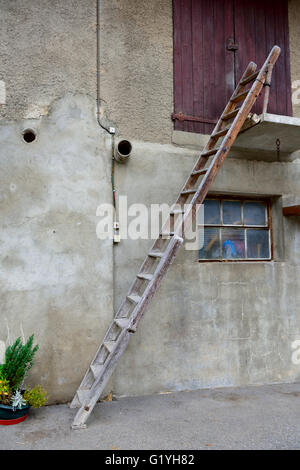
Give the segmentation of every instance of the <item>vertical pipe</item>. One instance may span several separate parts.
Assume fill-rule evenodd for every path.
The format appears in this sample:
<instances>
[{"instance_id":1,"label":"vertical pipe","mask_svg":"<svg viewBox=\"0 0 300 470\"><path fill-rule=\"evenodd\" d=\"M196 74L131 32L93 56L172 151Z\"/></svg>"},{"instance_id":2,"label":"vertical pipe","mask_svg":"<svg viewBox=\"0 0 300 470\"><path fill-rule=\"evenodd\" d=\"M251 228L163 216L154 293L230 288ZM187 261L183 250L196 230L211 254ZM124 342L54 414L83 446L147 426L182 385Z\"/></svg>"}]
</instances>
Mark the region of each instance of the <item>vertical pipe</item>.
<instances>
[{"instance_id":1,"label":"vertical pipe","mask_svg":"<svg viewBox=\"0 0 300 470\"><path fill-rule=\"evenodd\" d=\"M100 113L101 102L100 85L100 8L101 4L100 0L96 0L96 11L97 23L96 27L97 43L96 51L97 57L96 56L97 62L97 119L99 126L109 133L112 137L111 148L111 175L112 193L114 217L114 223L116 220L116 209L115 186L115 174L114 176L115 168L114 161L115 139L115 132L108 128L102 123Z\"/></svg>"}]
</instances>

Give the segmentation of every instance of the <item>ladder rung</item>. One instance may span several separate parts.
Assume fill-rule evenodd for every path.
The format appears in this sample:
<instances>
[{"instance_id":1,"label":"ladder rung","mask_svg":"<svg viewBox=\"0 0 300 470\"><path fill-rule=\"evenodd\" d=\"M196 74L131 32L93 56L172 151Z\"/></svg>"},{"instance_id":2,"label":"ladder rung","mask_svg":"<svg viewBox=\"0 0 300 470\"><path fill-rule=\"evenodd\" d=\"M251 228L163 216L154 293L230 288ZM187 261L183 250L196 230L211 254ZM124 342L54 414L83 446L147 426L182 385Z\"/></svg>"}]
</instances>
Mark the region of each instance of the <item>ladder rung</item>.
<instances>
[{"instance_id":1,"label":"ladder rung","mask_svg":"<svg viewBox=\"0 0 300 470\"><path fill-rule=\"evenodd\" d=\"M97 378L101 371L102 369L103 371L103 365L97 364L91 364L90 367L93 374L95 378Z\"/></svg>"},{"instance_id":2,"label":"ladder rung","mask_svg":"<svg viewBox=\"0 0 300 470\"><path fill-rule=\"evenodd\" d=\"M128 294L127 299L130 301L136 304L140 302L139 301L141 300L141 297L137 295L135 295L131 294L133 295L129 295Z\"/></svg>"},{"instance_id":3,"label":"ladder rung","mask_svg":"<svg viewBox=\"0 0 300 470\"><path fill-rule=\"evenodd\" d=\"M152 251L148 253L149 258L150 257L159 258L163 257L164 253L160 252Z\"/></svg>"},{"instance_id":4,"label":"ladder rung","mask_svg":"<svg viewBox=\"0 0 300 470\"><path fill-rule=\"evenodd\" d=\"M170 215L183 214L185 213L183 212L185 212L183 208L181 209L175 209L170 212Z\"/></svg>"},{"instance_id":5,"label":"ladder rung","mask_svg":"<svg viewBox=\"0 0 300 470\"><path fill-rule=\"evenodd\" d=\"M150 281L152 280L153 276L152 274L144 273L140 273L136 276L140 279Z\"/></svg>"},{"instance_id":6,"label":"ladder rung","mask_svg":"<svg viewBox=\"0 0 300 470\"><path fill-rule=\"evenodd\" d=\"M240 108L236 108L236 109L226 114L222 117L222 120L227 121L225 120L229 120L233 118L237 115L240 110Z\"/></svg>"},{"instance_id":7,"label":"ladder rung","mask_svg":"<svg viewBox=\"0 0 300 470\"><path fill-rule=\"evenodd\" d=\"M218 138L223 136L226 135L230 128L226 127L228 128L221 129L223 130L218 131L210 136L213 138Z\"/></svg>"},{"instance_id":8,"label":"ladder rung","mask_svg":"<svg viewBox=\"0 0 300 470\"><path fill-rule=\"evenodd\" d=\"M208 169L206 169L208 168L204 169L193 171L191 175L193 176L196 175L203 175L207 173Z\"/></svg>"},{"instance_id":9,"label":"ladder rung","mask_svg":"<svg viewBox=\"0 0 300 470\"><path fill-rule=\"evenodd\" d=\"M110 352L112 351L116 344L116 342L114 341L106 341L103 343L107 350Z\"/></svg>"},{"instance_id":10,"label":"ladder rung","mask_svg":"<svg viewBox=\"0 0 300 470\"><path fill-rule=\"evenodd\" d=\"M193 194L197 192L197 189L186 189L188 190L184 190L180 193L183 195L188 194Z\"/></svg>"},{"instance_id":11,"label":"ladder rung","mask_svg":"<svg viewBox=\"0 0 300 470\"><path fill-rule=\"evenodd\" d=\"M247 90L237 95L232 98L231 97L231 102L236 103L241 101L245 99L247 96L250 90Z\"/></svg>"},{"instance_id":12,"label":"ladder rung","mask_svg":"<svg viewBox=\"0 0 300 470\"><path fill-rule=\"evenodd\" d=\"M104 364L104 359L102 358L103 359L98 359L97 357L97 361L95 358L95 363L99 365L99 366Z\"/></svg>"},{"instance_id":13,"label":"ladder rung","mask_svg":"<svg viewBox=\"0 0 300 470\"><path fill-rule=\"evenodd\" d=\"M260 70L250 75L240 82L240 85L243 86L244 86L254 80L259 75L260 71Z\"/></svg>"},{"instance_id":14,"label":"ladder rung","mask_svg":"<svg viewBox=\"0 0 300 470\"><path fill-rule=\"evenodd\" d=\"M131 321L127 318L115 318L114 322L122 329L124 329L128 327L130 322Z\"/></svg>"},{"instance_id":15,"label":"ladder rung","mask_svg":"<svg viewBox=\"0 0 300 470\"><path fill-rule=\"evenodd\" d=\"M72 401L70 404L70 408L80 408L82 406L82 402L79 400L78 391L77 389L77 392L76 392Z\"/></svg>"},{"instance_id":16,"label":"ladder rung","mask_svg":"<svg viewBox=\"0 0 300 470\"><path fill-rule=\"evenodd\" d=\"M216 154L218 152L219 148L215 148L213 149L212 149L206 152L201 154L201 157L206 158L207 158L212 155Z\"/></svg>"},{"instance_id":17,"label":"ladder rung","mask_svg":"<svg viewBox=\"0 0 300 470\"><path fill-rule=\"evenodd\" d=\"M88 397L89 393L89 389L78 389L77 392L77 397L80 403L83 404L84 402Z\"/></svg>"},{"instance_id":18,"label":"ladder rung","mask_svg":"<svg viewBox=\"0 0 300 470\"><path fill-rule=\"evenodd\" d=\"M174 236L174 232L162 232L158 235L161 237L167 236L170 237Z\"/></svg>"}]
</instances>

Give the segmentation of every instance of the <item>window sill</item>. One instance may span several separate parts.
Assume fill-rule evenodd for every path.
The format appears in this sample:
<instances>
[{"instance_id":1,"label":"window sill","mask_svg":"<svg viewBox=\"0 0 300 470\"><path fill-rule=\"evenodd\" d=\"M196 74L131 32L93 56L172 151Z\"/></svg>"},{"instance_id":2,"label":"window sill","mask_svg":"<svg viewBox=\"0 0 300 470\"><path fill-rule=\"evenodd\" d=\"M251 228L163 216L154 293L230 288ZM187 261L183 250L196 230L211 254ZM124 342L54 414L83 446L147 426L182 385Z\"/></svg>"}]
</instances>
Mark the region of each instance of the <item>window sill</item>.
<instances>
[{"instance_id":1,"label":"window sill","mask_svg":"<svg viewBox=\"0 0 300 470\"><path fill-rule=\"evenodd\" d=\"M203 263L208 263L227 264L241 264L245 263L247 264L251 263L258 264L256 263L264 264L268 264L273 262L275 260L271 259L261 259L253 260L255 259L249 260L202 260L198 259L197 261L202 264Z\"/></svg>"}]
</instances>

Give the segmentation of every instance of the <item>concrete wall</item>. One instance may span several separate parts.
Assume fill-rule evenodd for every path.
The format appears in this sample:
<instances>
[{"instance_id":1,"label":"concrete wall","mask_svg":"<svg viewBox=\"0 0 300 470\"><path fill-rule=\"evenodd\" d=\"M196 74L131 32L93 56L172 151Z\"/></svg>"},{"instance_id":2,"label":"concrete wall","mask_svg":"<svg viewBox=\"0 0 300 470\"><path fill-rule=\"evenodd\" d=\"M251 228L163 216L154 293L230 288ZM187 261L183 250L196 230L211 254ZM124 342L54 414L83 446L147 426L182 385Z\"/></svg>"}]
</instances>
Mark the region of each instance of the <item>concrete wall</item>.
<instances>
[{"instance_id":1,"label":"concrete wall","mask_svg":"<svg viewBox=\"0 0 300 470\"><path fill-rule=\"evenodd\" d=\"M247 162L243 153L234 151L235 160L230 156L212 189L224 193L271 195L273 206L275 261L268 263L197 263L197 253L182 249L145 318L138 333L132 340L114 375L113 388L115 394L122 395L155 393L159 391L177 390L216 386L266 383L299 380L300 369L292 363L292 341L299 338L299 300L296 293L299 289L297 255L299 241L297 220L283 220L281 213L281 196L287 194L299 194L299 161L270 163L262 160L275 160L273 155L252 154ZM145 32L141 32L142 25L147 34L160 39L145 62L140 55L136 60L136 48L131 56L132 35L125 34L122 27L109 29L107 35L117 41L120 29L122 45L118 44L118 62L112 66L122 76L130 77L130 81L118 82L118 101L115 106L113 92L109 92L109 114L117 122L121 136L133 139L134 152L129 165L116 167L118 194L128 195L128 202L161 203L174 201L198 153L183 146L186 139L173 133L170 116L173 106L172 93L160 95L165 86L161 82L161 67L156 68L157 54L164 57L167 68L163 83L172 84L172 56L167 54L172 32L169 20L165 21L165 8L171 16L171 2L165 2L161 16L167 27L161 28L161 19L146 14L142 22L135 22L135 15L127 15L133 5L137 12L149 10L149 5L133 1L123 6L121 2L113 2L114 8L103 11L105 24L116 24L118 17L125 17L135 38L144 39ZM115 307L120 303L152 242L123 240L115 249ZM296 80L300 62L297 49L299 32L299 2L290 1L290 16L292 81ZM144 78L145 72L154 77L150 83L146 80L143 84L143 97L144 109L141 113L136 101L139 90L139 77ZM156 120L148 119L152 104L156 103ZM104 79L103 95L106 99L109 80ZM298 107L294 105L294 114L298 116ZM124 109L130 118L124 120ZM129 69L132 57L134 66ZM166 145L153 144L157 141Z\"/></svg>"},{"instance_id":2,"label":"concrete wall","mask_svg":"<svg viewBox=\"0 0 300 470\"><path fill-rule=\"evenodd\" d=\"M292 85L294 85L293 92L293 111L295 117L300 117L300 52L299 48L300 40L300 31L299 27L300 21L300 2L297 0L289 0L289 17L290 39L290 47L291 69L291 75Z\"/></svg>"},{"instance_id":3,"label":"concrete wall","mask_svg":"<svg viewBox=\"0 0 300 470\"><path fill-rule=\"evenodd\" d=\"M0 280L1 312L0 339L6 340L6 318L13 338L19 335L21 323L27 338L33 331L40 346L32 379L46 387L51 395L51 402L67 400L71 397L111 318L113 297L112 285L113 265L111 241L100 242L96 236L96 208L102 202L111 202L111 189L109 183L109 172L110 146L100 131L95 119L94 101L87 96L70 94L56 101L51 107L49 115L35 121L21 121L0 124L0 201L1 219L0 242L1 249ZM37 133L37 140L29 144L22 141L21 130L31 126Z\"/></svg>"},{"instance_id":4,"label":"concrete wall","mask_svg":"<svg viewBox=\"0 0 300 470\"><path fill-rule=\"evenodd\" d=\"M299 267L297 252L300 242L297 219L283 219L281 212L281 195L288 194L300 195L299 181L300 171L299 161L287 163L242 160L228 157L212 189L219 192L249 195L259 194L273 197L273 215L275 258L273 262L251 263L198 263L197 252L182 249L171 268L158 294L145 317L138 332L130 344L114 376L114 392L118 395L139 394L217 386L266 383L299 380L300 368L292 363L292 341L299 338L300 330L299 301ZM126 166L118 166L118 186L121 194L128 194L130 201L145 201L147 205L164 201L171 204L194 162L196 152L171 146L143 144L135 142L133 160ZM137 271L146 251L152 244L148 241L123 241L115 250L116 267L116 297L118 302L129 286L129 280ZM130 175L134 175L137 184L132 185Z\"/></svg>"},{"instance_id":5,"label":"concrete wall","mask_svg":"<svg viewBox=\"0 0 300 470\"><path fill-rule=\"evenodd\" d=\"M65 401L72 397L113 315L113 255L111 242L99 241L96 236L96 209L101 202L111 202L110 167L110 138L99 126L96 119L96 1L46 1L16 0L8 2L3 0L0 4L0 77L6 84L6 105L0 108L0 214L0 294L1 302L0 341L6 341L8 323L12 339L19 335L21 323L26 337L33 332L40 347L31 377L31 383L40 383L50 391L50 402ZM37 134L37 140L30 144L23 142L22 133L25 128L33 128Z\"/></svg>"},{"instance_id":6,"label":"concrete wall","mask_svg":"<svg viewBox=\"0 0 300 470\"><path fill-rule=\"evenodd\" d=\"M119 133L127 138L155 142L169 143L173 127L170 117L173 110L173 39L172 0L154 0L148 1L130 0L125 2L121 0L103 1L101 3L101 96L104 100L109 118L117 124Z\"/></svg>"},{"instance_id":7,"label":"concrete wall","mask_svg":"<svg viewBox=\"0 0 300 470\"><path fill-rule=\"evenodd\" d=\"M53 100L69 92L74 93L78 92L90 94L95 98L96 82L96 37L95 0L87 0L83 3L79 0L54 0L50 1L42 0L35 1L29 0L0 0L1 20L0 37L0 52L1 56L0 77L6 84L7 103L5 107L0 107L0 116L13 120L20 118L37 117L47 113L47 109Z\"/></svg>"}]
</instances>

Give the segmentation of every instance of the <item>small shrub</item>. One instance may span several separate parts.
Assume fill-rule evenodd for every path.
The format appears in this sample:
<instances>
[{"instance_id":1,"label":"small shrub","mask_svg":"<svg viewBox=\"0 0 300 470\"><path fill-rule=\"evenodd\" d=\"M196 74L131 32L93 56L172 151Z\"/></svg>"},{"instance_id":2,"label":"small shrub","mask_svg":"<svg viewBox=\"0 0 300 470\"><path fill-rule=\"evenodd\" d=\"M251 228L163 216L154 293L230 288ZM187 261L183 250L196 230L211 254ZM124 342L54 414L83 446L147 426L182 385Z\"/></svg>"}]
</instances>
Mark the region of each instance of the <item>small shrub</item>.
<instances>
[{"instance_id":1,"label":"small shrub","mask_svg":"<svg viewBox=\"0 0 300 470\"><path fill-rule=\"evenodd\" d=\"M23 396L27 404L31 405L34 408L38 408L46 405L48 399L47 390L43 389L39 384L32 389L26 388L26 389Z\"/></svg>"},{"instance_id":2,"label":"small shrub","mask_svg":"<svg viewBox=\"0 0 300 470\"><path fill-rule=\"evenodd\" d=\"M38 345L33 347L33 343L34 335L29 337L27 343L23 345L20 336L12 346L7 347L5 354L5 360L4 364L0 368L0 372L3 376L9 383L10 388L12 391L16 391L23 381L26 375L29 370L33 365L33 360L36 353L38 349Z\"/></svg>"},{"instance_id":3,"label":"small shrub","mask_svg":"<svg viewBox=\"0 0 300 470\"><path fill-rule=\"evenodd\" d=\"M0 403L5 404L9 404L11 398L11 394L8 381L4 378L4 377L0 372Z\"/></svg>"}]
</instances>

